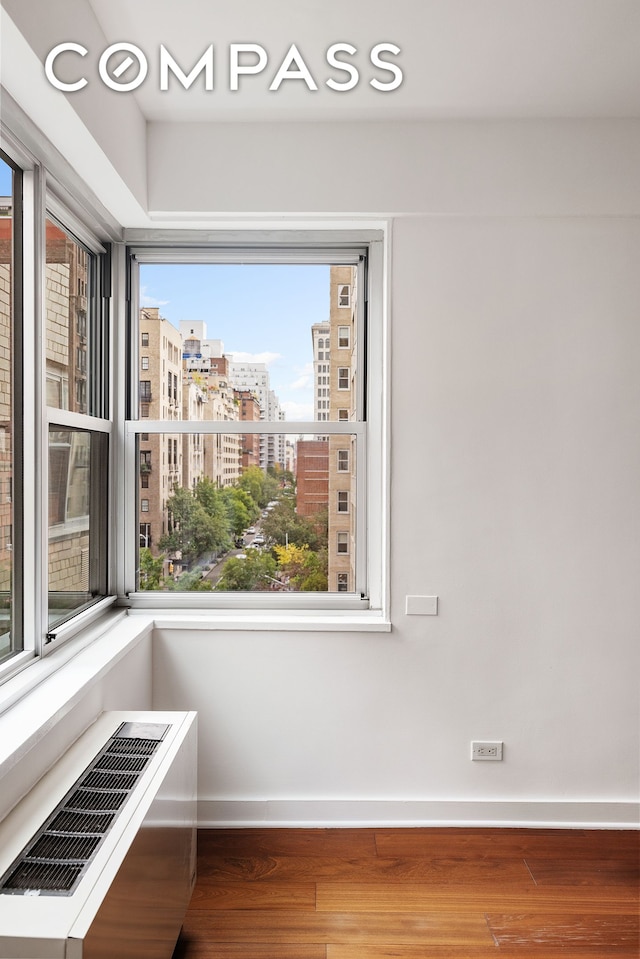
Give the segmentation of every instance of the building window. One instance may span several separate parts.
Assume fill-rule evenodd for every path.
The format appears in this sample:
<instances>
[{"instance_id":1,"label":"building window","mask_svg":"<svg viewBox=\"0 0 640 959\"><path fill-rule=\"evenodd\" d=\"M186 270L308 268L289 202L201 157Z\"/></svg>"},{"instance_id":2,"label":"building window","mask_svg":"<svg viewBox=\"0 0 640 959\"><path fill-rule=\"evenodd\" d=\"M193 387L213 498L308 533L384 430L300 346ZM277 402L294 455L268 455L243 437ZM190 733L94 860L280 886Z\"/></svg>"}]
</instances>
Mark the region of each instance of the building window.
<instances>
[{"instance_id":1,"label":"building window","mask_svg":"<svg viewBox=\"0 0 640 959\"><path fill-rule=\"evenodd\" d=\"M337 468L338 472L349 472L349 449L338 449L337 452Z\"/></svg>"},{"instance_id":2,"label":"building window","mask_svg":"<svg viewBox=\"0 0 640 959\"><path fill-rule=\"evenodd\" d=\"M350 369L342 367L338 369L338 390L346 390L350 389Z\"/></svg>"},{"instance_id":3,"label":"building window","mask_svg":"<svg viewBox=\"0 0 640 959\"><path fill-rule=\"evenodd\" d=\"M350 348L350 326L338 326L338 348Z\"/></svg>"},{"instance_id":4,"label":"building window","mask_svg":"<svg viewBox=\"0 0 640 959\"><path fill-rule=\"evenodd\" d=\"M149 499L146 498L142 498L140 502L141 510L141 512L149 512Z\"/></svg>"},{"instance_id":5,"label":"building window","mask_svg":"<svg viewBox=\"0 0 640 959\"><path fill-rule=\"evenodd\" d=\"M348 592L349 584L349 574L345 572L337 572L337 592Z\"/></svg>"},{"instance_id":6,"label":"building window","mask_svg":"<svg viewBox=\"0 0 640 959\"><path fill-rule=\"evenodd\" d=\"M349 550L349 533L346 531L338 531L336 534L336 550L338 554L348 554Z\"/></svg>"},{"instance_id":7,"label":"building window","mask_svg":"<svg viewBox=\"0 0 640 959\"><path fill-rule=\"evenodd\" d=\"M141 369L147 371L145 370L149 370L149 357L147 356L142 356L141 359Z\"/></svg>"},{"instance_id":8,"label":"building window","mask_svg":"<svg viewBox=\"0 0 640 959\"><path fill-rule=\"evenodd\" d=\"M340 408L338 411L338 421L349 421L349 410L345 408Z\"/></svg>"},{"instance_id":9,"label":"building window","mask_svg":"<svg viewBox=\"0 0 640 959\"><path fill-rule=\"evenodd\" d=\"M350 285L344 284L338 285L338 306L341 308L348 308L351 304L351 290Z\"/></svg>"},{"instance_id":10,"label":"building window","mask_svg":"<svg viewBox=\"0 0 640 959\"><path fill-rule=\"evenodd\" d=\"M349 491L343 490L337 491L337 511L340 513L349 513Z\"/></svg>"}]
</instances>

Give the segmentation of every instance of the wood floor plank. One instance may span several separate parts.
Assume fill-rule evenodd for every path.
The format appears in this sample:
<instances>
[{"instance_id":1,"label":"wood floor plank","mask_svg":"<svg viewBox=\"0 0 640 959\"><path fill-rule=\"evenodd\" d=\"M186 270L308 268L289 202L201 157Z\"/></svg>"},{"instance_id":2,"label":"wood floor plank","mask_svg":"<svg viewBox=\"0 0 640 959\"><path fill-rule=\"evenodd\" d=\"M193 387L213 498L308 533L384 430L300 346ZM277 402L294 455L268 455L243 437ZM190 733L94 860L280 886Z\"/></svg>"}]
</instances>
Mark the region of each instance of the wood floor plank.
<instances>
[{"instance_id":1,"label":"wood floor plank","mask_svg":"<svg viewBox=\"0 0 640 959\"><path fill-rule=\"evenodd\" d=\"M270 882L266 883L230 882L218 882L199 878L189 907L195 910L246 909L296 909L311 911L316 909L316 883Z\"/></svg>"},{"instance_id":2,"label":"wood floor plank","mask_svg":"<svg viewBox=\"0 0 640 959\"><path fill-rule=\"evenodd\" d=\"M199 834L198 882L174 959L489 959L640 959L638 936L638 868L640 834L620 831L431 828L427 829L270 830L207 830Z\"/></svg>"},{"instance_id":3,"label":"wood floor plank","mask_svg":"<svg viewBox=\"0 0 640 959\"><path fill-rule=\"evenodd\" d=\"M173 959L326 959L326 947L324 943L312 944L298 944L276 943L272 944L240 943L215 943L196 940L191 940L181 937Z\"/></svg>"},{"instance_id":4,"label":"wood floor plank","mask_svg":"<svg viewBox=\"0 0 640 959\"><path fill-rule=\"evenodd\" d=\"M585 891L574 886L549 888L525 887L511 884L486 888L463 885L439 886L435 884L415 883L394 884L380 883L329 883L319 882L317 888L317 910L323 912L416 912L427 911L477 914L519 912L568 915L629 915L637 911L638 902L637 893L632 890L622 894L618 888L600 889L595 892Z\"/></svg>"},{"instance_id":5,"label":"wood floor plank","mask_svg":"<svg viewBox=\"0 0 640 959\"><path fill-rule=\"evenodd\" d=\"M418 829L376 830L376 848L381 857L420 857L431 856L435 858L455 857L542 858L580 858L605 859L609 858L637 860L640 853L640 830L586 830L514 829L418 828Z\"/></svg>"},{"instance_id":6,"label":"wood floor plank","mask_svg":"<svg viewBox=\"0 0 640 959\"><path fill-rule=\"evenodd\" d=\"M269 828L265 829L201 829L198 834L199 849L207 856L216 855L232 857L291 856L321 856L364 857L376 855L375 829L293 829Z\"/></svg>"},{"instance_id":7,"label":"wood floor plank","mask_svg":"<svg viewBox=\"0 0 640 959\"><path fill-rule=\"evenodd\" d=\"M502 959L502 955L497 956L497 951L494 941L491 945L476 947L465 946L462 953L460 946L434 945L427 943L420 945L400 945L394 944L368 945L365 958L360 945L344 944L329 944L327 948L327 959Z\"/></svg>"},{"instance_id":8,"label":"wood floor plank","mask_svg":"<svg viewBox=\"0 0 640 959\"><path fill-rule=\"evenodd\" d=\"M546 946L568 948L605 948L609 950L635 948L637 957L640 946L640 928L638 915L615 916L590 914L585 916L548 914L525 915L487 914L487 922L496 942L500 947L507 946L541 947Z\"/></svg>"},{"instance_id":9,"label":"wood floor plank","mask_svg":"<svg viewBox=\"0 0 640 959\"><path fill-rule=\"evenodd\" d=\"M617 858L601 859L526 859L526 863L535 882L539 885L609 885L619 884L623 886L633 885L637 888L640 881L640 861L626 858L621 859Z\"/></svg>"},{"instance_id":10,"label":"wood floor plank","mask_svg":"<svg viewBox=\"0 0 640 959\"><path fill-rule=\"evenodd\" d=\"M440 883L477 883L481 884L518 882L532 885L533 881L523 859L512 861L497 859L364 858L279 856L247 858L209 857L205 852L199 859L199 875L212 880L240 880L319 881L335 879L345 881L383 881L391 883L413 881Z\"/></svg>"},{"instance_id":11,"label":"wood floor plank","mask_svg":"<svg viewBox=\"0 0 640 959\"><path fill-rule=\"evenodd\" d=\"M183 925L186 936L206 939L210 942L301 943L357 943L364 945L383 943L406 944L489 945L493 940L484 916L448 913L398 914L327 913L304 913L296 911L270 911L260 910L207 912L190 910Z\"/></svg>"}]
</instances>

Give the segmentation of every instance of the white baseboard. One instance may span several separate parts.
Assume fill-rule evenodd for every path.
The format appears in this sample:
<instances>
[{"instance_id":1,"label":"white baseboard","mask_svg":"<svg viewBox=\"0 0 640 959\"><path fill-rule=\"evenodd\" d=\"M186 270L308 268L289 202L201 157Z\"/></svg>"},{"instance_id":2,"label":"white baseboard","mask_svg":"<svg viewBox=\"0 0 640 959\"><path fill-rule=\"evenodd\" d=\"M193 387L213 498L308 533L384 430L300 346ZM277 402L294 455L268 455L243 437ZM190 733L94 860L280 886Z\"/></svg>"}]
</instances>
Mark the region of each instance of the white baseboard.
<instances>
[{"instance_id":1,"label":"white baseboard","mask_svg":"<svg viewBox=\"0 0 640 959\"><path fill-rule=\"evenodd\" d=\"M640 803L620 802L454 801L406 801L311 800L239 801L199 800L198 805L198 825L202 828L274 827L289 828L425 827L430 826L633 829L640 829Z\"/></svg>"}]
</instances>

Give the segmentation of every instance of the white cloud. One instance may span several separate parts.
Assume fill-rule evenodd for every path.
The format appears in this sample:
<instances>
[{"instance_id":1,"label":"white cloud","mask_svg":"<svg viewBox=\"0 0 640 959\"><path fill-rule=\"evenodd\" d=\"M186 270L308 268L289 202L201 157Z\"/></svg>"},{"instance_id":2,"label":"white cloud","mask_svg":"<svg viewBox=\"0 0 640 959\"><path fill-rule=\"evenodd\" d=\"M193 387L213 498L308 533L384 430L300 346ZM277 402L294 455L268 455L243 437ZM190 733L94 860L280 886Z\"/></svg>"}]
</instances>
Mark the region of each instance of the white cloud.
<instances>
[{"instance_id":1,"label":"white cloud","mask_svg":"<svg viewBox=\"0 0 640 959\"><path fill-rule=\"evenodd\" d=\"M252 353L240 351L232 351L233 359L235 362L258 363L263 363L268 366L277 360L282 358L282 354L266 351L259 353Z\"/></svg>"},{"instance_id":2,"label":"white cloud","mask_svg":"<svg viewBox=\"0 0 640 959\"><path fill-rule=\"evenodd\" d=\"M140 303L141 307L160 307L168 305L170 301L156 299L146 293L147 287L142 286L140 292Z\"/></svg>"},{"instance_id":3,"label":"white cloud","mask_svg":"<svg viewBox=\"0 0 640 959\"><path fill-rule=\"evenodd\" d=\"M309 362L302 367L298 367L297 370L300 374L296 380L290 385L289 389L296 390L306 389L313 386L313 363Z\"/></svg>"},{"instance_id":4,"label":"white cloud","mask_svg":"<svg viewBox=\"0 0 640 959\"><path fill-rule=\"evenodd\" d=\"M309 421L313 420L313 403L301 403L286 400L281 402L281 407L285 413L286 421L290 422L303 421Z\"/></svg>"}]
</instances>

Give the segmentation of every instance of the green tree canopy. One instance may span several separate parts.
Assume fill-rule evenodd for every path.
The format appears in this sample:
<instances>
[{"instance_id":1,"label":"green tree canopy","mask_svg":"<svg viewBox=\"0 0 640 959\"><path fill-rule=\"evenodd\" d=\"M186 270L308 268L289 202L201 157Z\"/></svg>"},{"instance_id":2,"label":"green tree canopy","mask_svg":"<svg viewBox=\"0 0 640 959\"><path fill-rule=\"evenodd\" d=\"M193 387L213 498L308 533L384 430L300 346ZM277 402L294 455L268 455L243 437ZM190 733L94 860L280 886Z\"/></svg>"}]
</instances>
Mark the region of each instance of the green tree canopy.
<instances>
[{"instance_id":1,"label":"green tree canopy","mask_svg":"<svg viewBox=\"0 0 640 959\"><path fill-rule=\"evenodd\" d=\"M189 562L206 553L228 548L229 542L228 527L225 519L210 515L194 493L187 489L177 488L167 502L167 507L172 523L172 530L160 538L159 549L174 553L180 550L184 561Z\"/></svg>"},{"instance_id":2,"label":"green tree canopy","mask_svg":"<svg viewBox=\"0 0 640 959\"><path fill-rule=\"evenodd\" d=\"M255 549L250 549L244 557L232 557L225 563L222 574L216 586L216 590L223 591L262 591L268 589L276 571L276 562L269 553L263 553Z\"/></svg>"}]
</instances>

